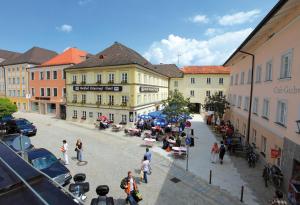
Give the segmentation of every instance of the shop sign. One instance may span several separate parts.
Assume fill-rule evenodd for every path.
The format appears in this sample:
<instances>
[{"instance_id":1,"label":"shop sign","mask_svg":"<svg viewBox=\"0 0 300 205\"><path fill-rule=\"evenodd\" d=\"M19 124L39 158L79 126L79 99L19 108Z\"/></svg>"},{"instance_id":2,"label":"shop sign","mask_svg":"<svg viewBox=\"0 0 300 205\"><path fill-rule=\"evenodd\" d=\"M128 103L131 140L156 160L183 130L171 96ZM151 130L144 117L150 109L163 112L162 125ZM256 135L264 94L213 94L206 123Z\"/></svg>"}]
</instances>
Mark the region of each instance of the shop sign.
<instances>
[{"instance_id":1,"label":"shop sign","mask_svg":"<svg viewBox=\"0 0 300 205\"><path fill-rule=\"evenodd\" d=\"M159 92L159 88L151 87L149 87L141 86L139 90L141 91L139 92Z\"/></svg>"},{"instance_id":2,"label":"shop sign","mask_svg":"<svg viewBox=\"0 0 300 205\"><path fill-rule=\"evenodd\" d=\"M121 92L122 90L122 86L73 86L73 90L76 91L104 91L117 92Z\"/></svg>"},{"instance_id":3,"label":"shop sign","mask_svg":"<svg viewBox=\"0 0 300 205\"><path fill-rule=\"evenodd\" d=\"M50 97L35 97L35 100L44 100L49 101L50 99Z\"/></svg>"},{"instance_id":4,"label":"shop sign","mask_svg":"<svg viewBox=\"0 0 300 205\"><path fill-rule=\"evenodd\" d=\"M276 149L271 149L271 158L279 158L280 156L280 151Z\"/></svg>"}]
</instances>

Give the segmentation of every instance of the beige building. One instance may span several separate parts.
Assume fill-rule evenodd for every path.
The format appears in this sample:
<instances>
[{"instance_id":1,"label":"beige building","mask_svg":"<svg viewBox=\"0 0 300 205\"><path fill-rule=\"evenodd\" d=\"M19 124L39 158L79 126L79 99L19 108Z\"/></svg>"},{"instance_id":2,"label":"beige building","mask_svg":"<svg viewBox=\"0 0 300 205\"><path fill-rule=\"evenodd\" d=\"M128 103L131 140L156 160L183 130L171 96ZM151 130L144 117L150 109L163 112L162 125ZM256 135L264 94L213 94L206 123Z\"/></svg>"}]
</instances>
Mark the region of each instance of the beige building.
<instances>
[{"instance_id":1,"label":"beige building","mask_svg":"<svg viewBox=\"0 0 300 205\"><path fill-rule=\"evenodd\" d=\"M185 98L190 98L191 103L195 104L195 112L200 112L205 108L203 107L206 97L207 97L216 93L222 95L227 95L229 83L229 79L230 69L226 67L220 66L187 66L181 69L182 75L175 78L171 78L169 87L171 91L176 89L182 93Z\"/></svg>"},{"instance_id":2,"label":"beige building","mask_svg":"<svg viewBox=\"0 0 300 205\"><path fill-rule=\"evenodd\" d=\"M102 51L94 57L89 59L84 62L69 68L65 69L66 73L67 107L67 120L77 121L84 123L93 123L99 116L104 115L108 117L111 122L118 123L122 122L131 125L137 120L138 115L145 114L159 109L163 100L167 99L168 95L168 72L162 69L168 67L171 65L163 65L157 66L153 65L132 49L128 48L121 44L116 42L116 43ZM176 66L173 66L176 70L178 70Z\"/></svg>"},{"instance_id":3,"label":"beige building","mask_svg":"<svg viewBox=\"0 0 300 205\"><path fill-rule=\"evenodd\" d=\"M230 66L231 70L231 76L229 94L231 105L229 113L230 118L237 130L245 136L245 141L249 137L249 142L255 144L261 155L261 159L271 163L276 164L282 168L284 176L284 183L286 189L291 178L300 177L300 113L300 28L300 1L296 0L285 1L281 0L276 5L224 64L224 66ZM251 85L254 86L251 93Z\"/></svg>"}]
</instances>

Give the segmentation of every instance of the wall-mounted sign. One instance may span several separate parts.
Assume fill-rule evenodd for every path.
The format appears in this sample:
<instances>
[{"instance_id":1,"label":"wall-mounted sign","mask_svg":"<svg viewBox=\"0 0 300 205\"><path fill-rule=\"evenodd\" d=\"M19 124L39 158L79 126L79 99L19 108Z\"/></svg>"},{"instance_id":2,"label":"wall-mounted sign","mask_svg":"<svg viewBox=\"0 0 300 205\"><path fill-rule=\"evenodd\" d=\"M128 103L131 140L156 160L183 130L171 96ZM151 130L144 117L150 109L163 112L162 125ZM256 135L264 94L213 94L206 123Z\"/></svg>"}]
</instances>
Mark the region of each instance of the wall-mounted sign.
<instances>
[{"instance_id":1,"label":"wall-mounted sign","mask_svg":"<svg viewBox=\"0 0 300 205\"><path fill-rule=\"evenodd\" d=\"M50 97L35 97L35 100L45 100L49 101L50 99Z\"/></svg>"},{"instance_id":2,"label":"wall-mounted sign","mask_svg":"<svg viewBox=\"0 0 300 205\"><path fill-rule=\"evenodd\" d=\"M122 86L73 86L73 90L76 91L106 91L117 92L121 92L122 90Z\"/></svg>"},{"instance_id":3,"label":"wall-mounted sign","mask_svg":"<svg viewBox=\"0 0 300 205\"><path fill-rule=\"evenodd\" d=\"M147 87L141 86L139 90L141 91L139 92L159 92L159 88L151 87Z\"/></svg>"}]
</instances>

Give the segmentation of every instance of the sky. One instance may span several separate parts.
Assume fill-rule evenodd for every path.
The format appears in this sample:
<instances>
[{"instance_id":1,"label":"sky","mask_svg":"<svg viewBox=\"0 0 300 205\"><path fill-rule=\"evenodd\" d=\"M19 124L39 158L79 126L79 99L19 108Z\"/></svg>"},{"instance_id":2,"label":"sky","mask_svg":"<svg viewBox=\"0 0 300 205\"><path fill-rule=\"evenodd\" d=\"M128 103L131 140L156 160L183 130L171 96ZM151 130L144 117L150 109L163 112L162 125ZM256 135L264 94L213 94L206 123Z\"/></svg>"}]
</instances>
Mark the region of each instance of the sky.
<instances>
[{"instance_id":1,"label":"sky","mask_svg":"<svg viewBox=\"0 0 300 205\"><path fill-rule=\"evenodd\" d=\"M117 41L137 51L152 63L174 63L179 66L194 65L222 65L229 56L242 42L270 10L276 4L278 0L105 0L25 0L1 0L0 25L0 49L23 52L34 46L50 49L60 53L68 47L75 47L95 54Z\"/></svg>"}]
</instances>

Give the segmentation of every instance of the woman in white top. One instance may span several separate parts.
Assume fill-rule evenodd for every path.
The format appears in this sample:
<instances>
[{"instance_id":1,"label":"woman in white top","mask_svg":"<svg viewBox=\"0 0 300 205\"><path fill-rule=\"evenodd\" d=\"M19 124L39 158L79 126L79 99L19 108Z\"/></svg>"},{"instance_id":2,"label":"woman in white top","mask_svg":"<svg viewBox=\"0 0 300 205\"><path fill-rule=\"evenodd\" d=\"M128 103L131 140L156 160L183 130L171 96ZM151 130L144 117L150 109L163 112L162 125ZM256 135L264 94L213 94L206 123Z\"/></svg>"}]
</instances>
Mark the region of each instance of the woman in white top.
<instances>
[{"instance_id":1,"label":"woman in white top","mask_svg":"<svg viewBox=\"0 0 300 205\"><path fill-rule=\"evenodd\" d=\"M148 182L147 177L148 172L149 174L150 168L150 163L148 159L147 161L147 156L144 156L144 161L143 159L141 170L143 171L144 175L144 180L146 184Z\"/></svg>"}]
</instances>

